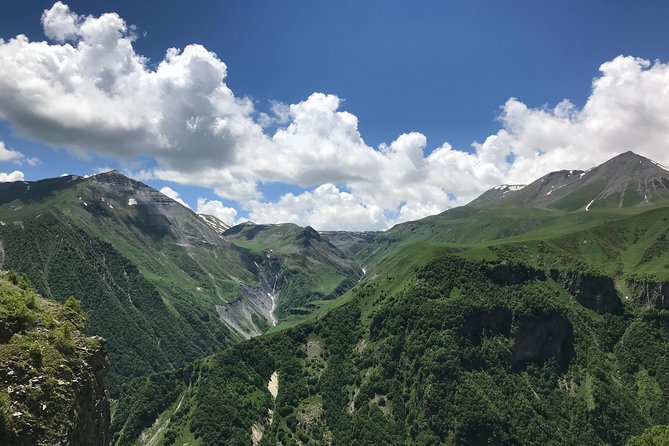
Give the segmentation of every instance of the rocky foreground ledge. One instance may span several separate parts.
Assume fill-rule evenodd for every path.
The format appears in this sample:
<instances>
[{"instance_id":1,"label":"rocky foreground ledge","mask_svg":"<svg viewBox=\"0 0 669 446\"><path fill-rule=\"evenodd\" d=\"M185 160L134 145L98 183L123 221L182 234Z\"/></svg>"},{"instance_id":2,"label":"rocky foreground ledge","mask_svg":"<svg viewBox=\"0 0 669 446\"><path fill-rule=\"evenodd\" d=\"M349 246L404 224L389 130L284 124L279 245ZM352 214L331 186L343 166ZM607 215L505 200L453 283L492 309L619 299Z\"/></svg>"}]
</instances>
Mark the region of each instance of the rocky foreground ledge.
<instances>
[{"instance_id":1,"label":"rocky foreground ledge","mask_svg":"<svg viewBox=\"0 0 669 446\"><path fill-rule=\"evenodd\" d=\"M110 408L103 382L108 363L103 339L83 336L85 317L76 299L70 298L62 305L42 298L33 291L25 277L12 273L1 273L0 281L0 445L105 445L109 443Z\"/></svg>"}]
</instances>

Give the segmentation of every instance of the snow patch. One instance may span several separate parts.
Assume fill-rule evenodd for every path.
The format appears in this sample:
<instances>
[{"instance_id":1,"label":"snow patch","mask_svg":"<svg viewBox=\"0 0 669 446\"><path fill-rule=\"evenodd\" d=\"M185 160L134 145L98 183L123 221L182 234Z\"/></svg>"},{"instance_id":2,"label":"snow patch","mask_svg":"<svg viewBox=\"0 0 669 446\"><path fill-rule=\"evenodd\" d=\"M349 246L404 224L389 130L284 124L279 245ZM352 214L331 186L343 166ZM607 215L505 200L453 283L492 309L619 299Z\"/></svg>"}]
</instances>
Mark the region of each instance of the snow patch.
<instances>
[{"instance_id":1,"label":"snow patch","mask_svg":"<svg viewBox=\"0 0 669 446\"><path fill-rule=\"evenodd\" d=\"M523 189L526 185L509 185L505 184L503 185L499 185L494 187L493 189L496 190L501 190L506 192L511 191L515 191Z\"/></svg>"},{"instance_id":2,"label":"snow patch","mask_svg":"<svg viewBox=\"0 0 669 446\"><path fill-rule=\"evenodd\" d=\"M585 208L586 213L588 211L589 211L590 206L594 203L595 199L594 199L588 203L588 204Z\"/></svg>"},{"instance_id":3,"label":"snow patch","mask_svg":"<svg viewBox=\"0 0 669 446\"><path fill-rule=\"evenodd\" d=\"M137 205L137 201L133 198L130 198L128 201L128 205L130 206Z\"/></svg>"},{"instance_id":4,"label":"snow patch","mask_svg":"<svg viewBox=\"0 0 669 446\"><path fill-rule=\"evenodd\" d=\"M546 194L546 196L551 195L551 193L562 188L566 186L566 184L556 187L554 186L550 187L552 188Z\"/></svg>"},{"instance_id":5,"label":"snow patch","mask_svg":"<svg viewBox=\"0 0 669 446\"><path fill-rule=\"evenodd\" d=\"M654 161L651 161L652 163L661 168L664 170L665 170L669 171L669 167L666 166L661 164Z\"/></svg>"}]
</instances>

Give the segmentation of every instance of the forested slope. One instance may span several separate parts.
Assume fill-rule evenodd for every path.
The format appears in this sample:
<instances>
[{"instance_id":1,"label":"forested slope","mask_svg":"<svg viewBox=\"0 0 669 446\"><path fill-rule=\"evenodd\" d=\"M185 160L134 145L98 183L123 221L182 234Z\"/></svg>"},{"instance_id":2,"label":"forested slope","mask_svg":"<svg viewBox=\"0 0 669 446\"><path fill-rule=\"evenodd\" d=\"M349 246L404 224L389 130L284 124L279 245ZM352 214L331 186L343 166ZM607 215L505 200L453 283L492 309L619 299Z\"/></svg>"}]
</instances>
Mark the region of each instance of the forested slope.
<instances>
[{"instance_id":1,"label":"forested slope","mask_svg":"<svg viewBox=\"0 0 669 446\"><path fill-rule=\"evenodd\" d=\"M587 308L565 286L542 271L520 265L470 261L451 256L435 259L417 270L401 291L387 294L381 283L356 286L351 301L316 321L280 333L248 341L174 375L167 388L178 389L151 416L181 401L178 421L166 430L164 445L187 437L203 444L252 444L251 430L256 423L263 427L262 444L556 444L623 444L651 426L669 423L669 318L666 311L628 306L611 313ZM148 379L136 383L119 404L120 417L115 420L118 444L130 444L132 439L122 434L141 417L141 395L155 392ZM266 386L274 370L279 374L279 395L274 402ZM272 424L268 424L267 409L272 409Z\"/></svg>"}]
</instances>

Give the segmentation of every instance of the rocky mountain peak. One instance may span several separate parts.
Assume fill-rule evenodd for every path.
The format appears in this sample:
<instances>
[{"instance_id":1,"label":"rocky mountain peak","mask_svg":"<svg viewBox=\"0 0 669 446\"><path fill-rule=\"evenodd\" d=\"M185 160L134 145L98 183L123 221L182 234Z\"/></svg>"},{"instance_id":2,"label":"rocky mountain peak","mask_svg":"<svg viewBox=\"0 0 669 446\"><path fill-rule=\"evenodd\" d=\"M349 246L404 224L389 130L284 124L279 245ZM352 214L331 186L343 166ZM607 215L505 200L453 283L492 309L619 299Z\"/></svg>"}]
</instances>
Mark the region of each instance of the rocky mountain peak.
<instances>
[{"instance_id":1,"label":"rocky mountain peak","mask_svg":"<svg viewBox=\"0 0 669 446\"><path fill-rule=\"evenodd\" d=\"M588 211L592 208L618 208L649 205L659 203L669 202L669 170L660 164L633 152L629 151L614 157L600 165L586 171L578 170L563 170L552 172L521 189L512 190L498 187L488 190L469 204L475 206L514 206L562 209L572 211L581 210Z\"/></svg>"}]
</instances>

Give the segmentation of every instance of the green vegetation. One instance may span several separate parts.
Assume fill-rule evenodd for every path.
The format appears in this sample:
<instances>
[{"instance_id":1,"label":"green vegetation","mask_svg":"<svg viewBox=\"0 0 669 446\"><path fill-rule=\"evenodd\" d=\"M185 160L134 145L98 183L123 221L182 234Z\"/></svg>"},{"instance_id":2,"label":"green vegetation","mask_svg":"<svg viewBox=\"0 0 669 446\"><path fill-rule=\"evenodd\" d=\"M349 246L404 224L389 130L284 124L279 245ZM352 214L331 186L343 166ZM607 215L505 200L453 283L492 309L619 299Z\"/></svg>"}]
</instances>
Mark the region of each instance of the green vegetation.
<instances>
[{"instance_id":1,"label":"green vegetation","mask_svg":"<svg viewBox=\"0 0 669 446\"><path fill-rule=\"evenodd\" d=\"M199 364L175 389L192 384L190 412L180 426L204 444L251 444L251 429L254 424L265 425L262 444L379 444L624 444L654 424L667 423L669 400L669 381L665 380L669 345L664 311L627 309L621 314L600 314L581 305L560 283L529 267L465 260L451 255L433 260L413 272L402 288L389 293L383 288L387 278L355 286L347 303L312 322L240 344ZM273 370L279 375L279 396L274 402L266 389ZM265 420L268 408L274 410L271 426ZM154 422L148 418L145 427Z\"/></svg>"},{"instance_id":2,"label":"green vegetation","mask_svg":"<svg viewBox=\"0 0 669 446\"><path fill-rule=\"evenodd\" d=\"M226 231L222 237L188 212L146 187L143 191L153 204L124 206L128 195L113 195L120 186L128 194L138 185L115 173L101 181L73 181L76 186L22 191L27 196L15 201L0 184L1 234L5 264L24 272L41 293L58 299L73 320L89 315L91 333L107 334L112 360L111 391L119 396L112 427L112 444L189 445L377 445L663 444L669 419L669 262L665 189L669 179L658 167L627 154L614 164L616 174L607 179L605 170L554 173L513 195L496 189L473 204L375 234L319 233L292 225L240 225ZM50 331L54 348L63 355L77 352L77 326L64 324ZM269 327L267 293L278 295L279 326ZM645 171L652 173L658 193L643 196L631 186L646 187ZM44 361L38 344L24 345L31 361ZM14 286L28 288L27 278L12 274ZM628 182L623 176L628 157L635 169ZM30 302L16 306L17 316L30 312ZM268 329L266 334L240 343L240 338ZM0 392L0 413L8 414L4 395ZM229 330L218 318L228 317ZM278 396L272 392L278 376Z\"/></svg>"},{"instance_id":3,"label":"green vegetation","mask_svg":"<svg viewBox=\"0 0 669 446\"><path fill-rule=\"evenodd\" d=\"M174 366L183 366L228 344L233 338L228 330L215 317L207 315L203 308L190 304L184 299L166 300L166 295L142 275L138 268L109 244L93 237L78 229L64 216L54 213L44 213L37 218L24 221L21 226L16 225L0 227L0 234L5 248L5 265L24 272L41 294L65 303L66 307L79 311L68 297L74 295L81 298L81 307L89 316L88 332L109 339L107 348L113 368L107 378L109 392L113 395L118 393L120 383L127 379Z\"/></svg>"},{"instance_id":4,"label":"green vegetation","mask_svg":"<svg viewBox=\"0 0 669 446\"><path fill-rule=\"evenodd\" d=\"M60 444L71 441L86 441L97 440L105 436L109 420L109 407L99 379L107 366L100 338L87 338L82 334L85 318L78 301L71 297L64 306L44 299L34 292L25 275L9 272L0 276L0 383L0 444ZM72 419L71 414L76 411L82 414L78 420ZM87 431L81 426L88 422L94 429Z\"/></svg>"},{"instance_id":5,"label":"green vegetation","mask_svg":"<svg viewBox=\"0 0 669 446\"><path fill-rule=\"evenodd\" d=\"M229 229L224 233L225 238L241 248L247 249L256 254L254 260L261 277L261 282L268 292L275 292L278 297L278 303L275 313L280 320L293 324L303 319L321 307L323 301L332 300L342 295L356 284L362 276L361 267L310 227L302 228L293 224L259 225L245 223Z\"/></svg>"}]
</instances>

